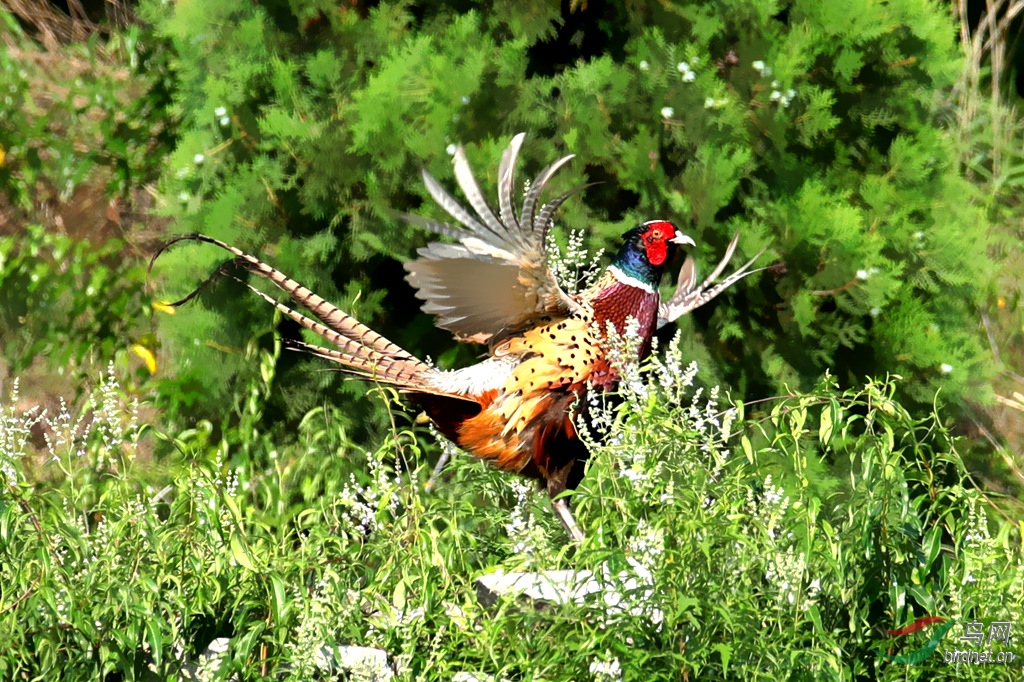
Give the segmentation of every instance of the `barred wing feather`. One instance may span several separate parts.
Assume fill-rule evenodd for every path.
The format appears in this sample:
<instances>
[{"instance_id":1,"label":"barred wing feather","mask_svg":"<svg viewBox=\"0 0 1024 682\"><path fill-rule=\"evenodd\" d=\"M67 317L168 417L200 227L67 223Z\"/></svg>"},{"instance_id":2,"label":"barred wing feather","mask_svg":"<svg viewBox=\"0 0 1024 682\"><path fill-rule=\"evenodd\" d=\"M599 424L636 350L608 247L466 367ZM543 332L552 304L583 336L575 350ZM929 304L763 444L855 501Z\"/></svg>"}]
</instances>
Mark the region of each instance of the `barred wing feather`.
<instances>
[{"instance_id":1,"label":"barred wing feather","mask_svg":"<svg viewBox=\"0 0 1024 682\"><path fill-rule=\"evenodd\" d=\"M745 264L720 282L716 282L729 263L737 248L740 235L737 231L729 244L723 257L710 275L698 287L696 265L691 256L687 256L677 278L677 287L672 297L667 301L660 304L657 325L659 329L686 314L708 303L733 284L743 278L765 269L751 269L754 264L766 250L767 246L763 247Z\"/></svg>"},{"instance_id":2,"label":"barred wing feather","mask_svg":"<svg viewBox=\"0 0 1024 682\"><path fill-rule=\"evenodd\" d=\"M568 198L584 187L572 190L541 206L541 194L555 173L574 156L563 157L540 172L527 193L519 217L515 213L513 201L516 162L524 137L522 133L515 136L503 154L498 171L498 213L490 207L474 177L463 148L459 147L454 156L455 176L475 215L461 205L427 171L423 171L424 182L432 197L458 224L444 223L409 214L401 214L409 222L456 240L457 244L435 242L418 250L420 258L406 264L407 279L424 302L423 310L437 317L437 325L452 332L459 340L494 344L507 334L528 327L538 318L548 315L565 315L578 308L578 304L561 289L548 265L545 242L553 213Z\"/></svg>"}]
</instances>

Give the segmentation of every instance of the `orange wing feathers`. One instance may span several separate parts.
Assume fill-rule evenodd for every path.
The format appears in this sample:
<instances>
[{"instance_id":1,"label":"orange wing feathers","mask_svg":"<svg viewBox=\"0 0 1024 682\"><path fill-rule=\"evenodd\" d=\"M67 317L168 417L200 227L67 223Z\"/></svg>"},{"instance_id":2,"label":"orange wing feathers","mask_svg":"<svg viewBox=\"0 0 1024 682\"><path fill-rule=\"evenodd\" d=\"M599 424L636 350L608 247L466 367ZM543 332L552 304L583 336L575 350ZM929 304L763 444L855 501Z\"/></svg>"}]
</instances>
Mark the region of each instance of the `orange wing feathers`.
<instances>
[{"instance_id":1,"label":"orange wing feathers","mask_svg":"<svg viewBox=\"0 0 1024 682\"><path fill-rule=\"evenodd\" d=\"M520 359L501 390L483 404L480 414L467 420L459 430L458 445L479 457L493 461L503 470L521 471L547 451L547 441L557 436L576 437L570 416L572 407L583 395L595 374L608 375L608 367L598 348L598 341L585 318L548 319L545 323L503 342L495 352ZM538 461L540 475L547 479L547 466Z\"/></svg>"}]
</instances>

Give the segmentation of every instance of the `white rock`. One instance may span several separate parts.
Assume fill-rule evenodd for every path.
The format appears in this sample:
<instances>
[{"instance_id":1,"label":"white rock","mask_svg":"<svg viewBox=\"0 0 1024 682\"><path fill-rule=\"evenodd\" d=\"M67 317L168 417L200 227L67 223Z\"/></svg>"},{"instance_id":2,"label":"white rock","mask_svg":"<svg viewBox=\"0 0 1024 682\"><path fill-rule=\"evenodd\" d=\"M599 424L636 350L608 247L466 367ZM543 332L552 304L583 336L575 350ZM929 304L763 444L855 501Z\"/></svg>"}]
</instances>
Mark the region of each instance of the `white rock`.
<instances>
[{"instance_id":1,"label":"white rock","mask_svg":"<svg viewBox=\"0 0 1024 682\"><path fill-rule=\"evenodd\" d=\"M603 580L598 580L591 571L571 571L567 570L505 573L500 571L482 576L476 582L478 601L485 607L492 606L504 597L518 597L530 599L536 609L551 605L582 604L590 595L598 595L609 613L627 612L634 616L646 618L651 624L660 627L665 615L651 604L654 594L653 576L647 568L632 559L628 559L633 571L620 571L615 577L606 569Z\"/></svg>"},{"instance_id":2,"label":"white rock","mask_svg":"<svg viewBox=\"0 0 1024 682\"><path fill-rule=\"evenodd\" d=\"M327 673L347 672L351 674L353 679L364 680L376 682L385 682L394 678L394 672L389 665L387 652L376 648L357 646L326 646L316 653L316 664L319 669Z\"/></svg>"},{"instance_id":3,"label":"white rock","mask_svg":"<svg viewBox=\"0 0 1024 682\"><path fill-rule=\"evenodd\" d=\"M535 573L521 572L505 573L501 571L482 576L476 582L478 599L483 606L493 606L501 597L527 597L541 606L548 604L565 604L582 601L587 595L602 590L589 571L577 572L566 570L536 572Z\"/></svg>"},{"instance_id":4,"label":"white rock","mask_svg":"<svg viewBox=\"0 0 1024 682\"><path fill-rule=\"evenodd\" d=\"M495 682L494 676L483 673L478 673L461 671L454 674L451 678L451 682ZM505 682L503 677L502 682Z\"/></svg>"},{"instance_id":5,"label":"white rock","mask_svg":"<svg viewBox=\"0 0 1024 682\"><path fill-rule=\"evenodd\" d=\"M193 681L219 679L218 673L220 669L228 659L229 645L229 638L223 637L212 640L203 653L191 661L187 660L181 671L182 679ZM238 676L232 675L229 679L236 680Z\"/></svg>"}]
</instances>

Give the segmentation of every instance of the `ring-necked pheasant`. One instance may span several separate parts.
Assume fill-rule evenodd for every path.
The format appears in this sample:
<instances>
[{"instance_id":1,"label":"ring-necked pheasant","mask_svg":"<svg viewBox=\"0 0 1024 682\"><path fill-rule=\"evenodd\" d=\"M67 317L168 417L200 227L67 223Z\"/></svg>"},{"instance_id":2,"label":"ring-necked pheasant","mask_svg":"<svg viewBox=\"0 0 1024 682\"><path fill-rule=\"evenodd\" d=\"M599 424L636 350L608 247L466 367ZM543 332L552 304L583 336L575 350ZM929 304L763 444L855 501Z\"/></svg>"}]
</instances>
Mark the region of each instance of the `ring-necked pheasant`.
<instances>
[{"instance_id":1,"label":"ring-necked pheasant","mask_svg":"<svg viewBox=\"0 0 1024 682\"><path fill-rule=\"evenodd\" d=\"M462 227L405 214L401 217L458 242L434 242L419 250L420 258L406 264L409 279L428 312L460 341L487 344L490 357L468 368L445 371L421 361L274 268L224 242L200 234L182 235L165 243L158 254L176 241L197 240L217 245L235 255L209 279L235 264L270 280L317 319L311 319L249 285L251 289L294 320L335 347L294 344L315 355L339 364L352 374L397 387L413 403L421 407L443 435L468 452L500 468L538 479L548 490L554 510L574 540L583 539L562 493L578 484L587 452L573 424L575 406L584 404L586 391L612 389L618 382L618 368L611 363L609 329L626 335L628 318L635 318L637 361L649 354L654 330L705 303L746 274L759 255L715 285L737 246L737 234L716 270L697 287L695 264L688 257L681 270L677 290L667 304L660 301L658 282L677 245L695 243L668 220L650 220L627 231L613 261L591 287L572 297L562 290L548 264L545 242L555 210L580 187L541 205L540 196L555 172L573 157L568 155L545 168L531 184L518 215L513 206L515 166L524 135L519 133L504 152L498 170L498 213L487 204L460 146L454 156L454 174L476 215L466 210L424 169L423 177L430 194ZM199 289L173 305L185 304Z\"/></svg>"}]
</instances>

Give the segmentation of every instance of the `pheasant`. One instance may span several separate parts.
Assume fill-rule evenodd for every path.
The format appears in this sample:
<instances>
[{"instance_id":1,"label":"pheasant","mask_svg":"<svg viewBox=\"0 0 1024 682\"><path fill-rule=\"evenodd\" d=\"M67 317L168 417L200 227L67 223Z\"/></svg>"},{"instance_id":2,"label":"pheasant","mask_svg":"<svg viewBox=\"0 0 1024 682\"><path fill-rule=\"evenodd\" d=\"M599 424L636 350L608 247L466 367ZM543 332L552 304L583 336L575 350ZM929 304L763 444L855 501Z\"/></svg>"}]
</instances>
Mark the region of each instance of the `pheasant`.
<instances>
[{"instance_id":1,"label":"pheasant","mask_svg":"<svg viewBox=\"0 0 1024 682\"><path fill-rule=\"evenodd\" d=\"M549 265L545 243L555 211L582 186L541 205L542 194L554 174L574 156L565 156L541 171L529 187L518 214L513 205L516 163L525 135L519 133L504 152L498 168L498 212L483 197L461 146L454 153L454 174L475 215L453 198L426 170L421 171L428 192L460 226L402 213L407 221L452 239L456 243L434 242L418 250L419 258L406 264L407 279L424 303L422 308L461 342L487 344L488 358L464 369L444 370L420 360L266 263L220 240L199 234L180 235L164 244L153 260L173 243L191 239L213 244L235 255L206 281L236 265L271 281L313 316L302 314L247 283L252 290L289 317L331 344L331 348L298 342L294 346L340 365L353 375L396 387L434 423L439 432L465 451L500 468L539 480L550 496L554 512L575 542L584 539L563 494L580 482L587 452L573 422L589 391L608 391L617 385L620 369L611 359L616 337L635 333L636 362L649 355L655 329L704 304L749 273L760 253L724 280L716 282L737 248L737 233L715 271L697 287L694 262L688 257L680 272L676 292L667 303L660 300L658 284L677 247L695 243L668 220L649 220L625 232L618 252L594 284L577 295L568 295L559 285ZM182 305L198 294L201 287L173 305Z\"/></svg>"}]
</instances>

